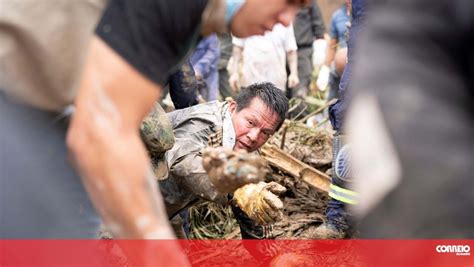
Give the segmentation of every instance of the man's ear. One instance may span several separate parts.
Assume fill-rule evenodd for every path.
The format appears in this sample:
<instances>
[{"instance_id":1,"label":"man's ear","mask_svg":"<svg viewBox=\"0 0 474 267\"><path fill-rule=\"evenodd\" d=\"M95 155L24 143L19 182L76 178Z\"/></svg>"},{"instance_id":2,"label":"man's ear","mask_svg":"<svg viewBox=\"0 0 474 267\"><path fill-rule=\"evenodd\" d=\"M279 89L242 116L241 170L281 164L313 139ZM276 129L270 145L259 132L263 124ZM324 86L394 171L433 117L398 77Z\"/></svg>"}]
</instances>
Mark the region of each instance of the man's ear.
<instances>
[{"instance_id":1,"label":"man's ear","mask_svg":"<svg viewBox=\"0 0 474 267\"><path fill-rule=\"evenodd\" d=\"M235 111L236 113L237 109L237 102L233 100L232 99L229 103L229 112L232 114L230 115L234 114Z\"/></svg>"}]
</instances>

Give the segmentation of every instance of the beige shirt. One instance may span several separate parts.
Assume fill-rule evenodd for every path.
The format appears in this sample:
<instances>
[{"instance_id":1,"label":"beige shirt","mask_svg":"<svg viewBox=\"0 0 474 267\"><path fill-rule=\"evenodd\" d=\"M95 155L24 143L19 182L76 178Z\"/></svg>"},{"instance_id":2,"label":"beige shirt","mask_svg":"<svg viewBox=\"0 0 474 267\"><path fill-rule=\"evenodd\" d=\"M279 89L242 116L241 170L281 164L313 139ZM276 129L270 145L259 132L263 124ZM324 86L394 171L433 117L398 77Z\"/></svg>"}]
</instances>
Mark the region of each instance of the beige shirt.
<instances>
[{"instance_id":1,"label":"beige shirt","mask_svg":"<svg viewBox=\"0 0 474 267\"><path fill-rule=\"evenodd\" d=\"M51 110L61 110L73 101L76 94L89 40L92 36L106 2L106 0L0 0L0 89L17 101L26 103L42 109Z\"/></svg>"}]
</instances>

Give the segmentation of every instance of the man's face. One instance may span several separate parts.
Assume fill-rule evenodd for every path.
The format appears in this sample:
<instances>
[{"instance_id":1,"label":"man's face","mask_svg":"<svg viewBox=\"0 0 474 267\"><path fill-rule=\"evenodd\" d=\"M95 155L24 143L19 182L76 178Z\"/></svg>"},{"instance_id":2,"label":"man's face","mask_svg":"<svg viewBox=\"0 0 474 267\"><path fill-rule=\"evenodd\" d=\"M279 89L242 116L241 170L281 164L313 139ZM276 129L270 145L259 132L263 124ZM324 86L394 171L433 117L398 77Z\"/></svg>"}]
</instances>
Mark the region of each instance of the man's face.
<instances>
[{"instance_id":1,"label":"man's face","mask_svg":"<svg viewBox=\"0 0 474 267\"><path fill-rule=\"evenodd\" d=\"M263 145L275 131L279 121L279 116L270 109L259 97L255 97L251 102L249 106L237 112L237 104L234 100L230 103L229 110L231 114L232 121L236 136L236 143L233 150L243 149L249 152L255 151Z\"/></svg>"},{"instance_id":2,"label":"man's face","mask_svg":"<svg viewBox=\"0 0 474 267\"><path fill-rule=\"evenodd\" d=\"M235 15L231 23L231 29L234 36L242 38L254 35L263 35L265 31L270 31L276 23L280 23L286 26L290 24L299 8L300 7L294 4L289 4L287 0L246 0L246 1Z\"/></svg>"}]
</instances>

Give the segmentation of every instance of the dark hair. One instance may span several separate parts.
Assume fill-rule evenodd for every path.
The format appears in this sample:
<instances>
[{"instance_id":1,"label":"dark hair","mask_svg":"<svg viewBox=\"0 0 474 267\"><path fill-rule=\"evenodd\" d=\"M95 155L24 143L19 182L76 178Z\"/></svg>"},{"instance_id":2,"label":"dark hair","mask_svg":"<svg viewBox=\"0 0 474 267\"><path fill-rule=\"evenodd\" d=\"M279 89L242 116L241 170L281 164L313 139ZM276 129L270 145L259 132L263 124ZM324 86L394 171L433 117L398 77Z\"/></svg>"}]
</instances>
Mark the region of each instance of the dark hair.
<instances>
[{"instance_id":1,"label":"dark hair","mask_svg":"<svg viewBox=\"0 0 474 267\"><path fill-rule=\"evenodd\" d=\"M237 112L249 106L251 101L256 97L259 97L273 113L275 113L279 116L280 120L276 128L277 131L280 128L284 121L288 110L288 100L283 91L279 89L273 84L269 82L264 82L260 83L256 83L242 89L236 98L237 108Z\"/></svg>"}]
</instances>

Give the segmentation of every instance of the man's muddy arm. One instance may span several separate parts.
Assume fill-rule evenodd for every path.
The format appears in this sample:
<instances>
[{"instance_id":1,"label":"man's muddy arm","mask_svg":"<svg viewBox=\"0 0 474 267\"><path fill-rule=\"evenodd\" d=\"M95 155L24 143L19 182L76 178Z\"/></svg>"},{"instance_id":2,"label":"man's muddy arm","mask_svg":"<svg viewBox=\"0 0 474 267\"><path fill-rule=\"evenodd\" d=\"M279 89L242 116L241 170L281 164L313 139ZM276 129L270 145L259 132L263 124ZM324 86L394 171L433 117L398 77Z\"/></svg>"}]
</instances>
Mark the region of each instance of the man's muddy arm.
<instances>
[{"instance_id":1,"label":"man's muddy arm","mask_svg":"<svg viewBox=\"0 0 474 267\"><path fill-rule=\"evenodd\" d=\"M160 93L161 87L154 84L139 73L98 38L94 37L90 46L76 102L76 111L72 119L67 138L67 144L88 193L96 209L100 214L109 230L116 238L173 238L174 236L168 223L166 214L159 191L151 176L149 159L139 135L139 127L143 118L147 115Z\"/></svg>"}]
</instances>

